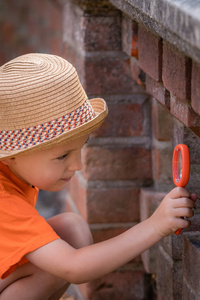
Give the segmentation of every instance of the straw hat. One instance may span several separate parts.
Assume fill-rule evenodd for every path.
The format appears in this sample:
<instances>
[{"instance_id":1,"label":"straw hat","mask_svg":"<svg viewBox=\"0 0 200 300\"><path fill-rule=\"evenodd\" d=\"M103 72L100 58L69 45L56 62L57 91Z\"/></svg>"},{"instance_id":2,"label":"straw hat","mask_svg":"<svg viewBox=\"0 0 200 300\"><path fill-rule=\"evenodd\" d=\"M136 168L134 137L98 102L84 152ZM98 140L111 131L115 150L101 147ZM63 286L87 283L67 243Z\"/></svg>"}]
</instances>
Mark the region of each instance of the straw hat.
<instances>
[{"instance_id":1,"label":"straw hat","mask_svg":"<svg viewBox=\"0 0 200 300\"><path fill-rule=\"evenodd\" d=\"M89 100L83 88L80 83L76 70L69 62L62 58L54 55L34 53L23 55L14 59L0 67L0 159L15 156L25 152L39 150L68 141L89 133L101 125L107 114L107 107L105 101L100 98L96 98Z\"/></svg>"}]
</instances>

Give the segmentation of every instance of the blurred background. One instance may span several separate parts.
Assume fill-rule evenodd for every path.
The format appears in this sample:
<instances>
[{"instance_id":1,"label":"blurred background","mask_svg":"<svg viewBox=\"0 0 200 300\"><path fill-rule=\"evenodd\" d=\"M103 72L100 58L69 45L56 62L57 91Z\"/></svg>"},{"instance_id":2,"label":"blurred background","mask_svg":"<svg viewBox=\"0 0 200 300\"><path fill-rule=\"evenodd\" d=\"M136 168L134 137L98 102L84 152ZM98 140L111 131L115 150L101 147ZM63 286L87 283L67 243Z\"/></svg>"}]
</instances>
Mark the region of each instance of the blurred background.
<instances>
[{"instance_id":1,"label":"blurred background","mask_svg":"<svg viewBox=\"0 0 200 300\"><path fill-rule=\"evenodd\" d=\"M66 210L80 213L90 226L95 242L99 242L117 235L149 217L169 190L174 186L172 176L172 158L174 146L182 142L189 146L191 157L191 175L187 189L200 195L200 88L200 1L170 0L159 1L155 0L31 0L0 0L0 65L19 55L32 52L39 52L56 54L68 59L76 68L89 98L100 97L105 99L109 108L109 115L101 128L92 134L88 144L83 148L83 170L77 173L70 182L66 190L56 193L40 192L37 208L45 218ZM78 287L85 300L177 300L200 299L199 271L200 259L200 239L199 235L200 221L200 206L198 201L191 227L178 236L167 237L159 243L121 268L97 280Z\"/></svg>"},{"instance_id":2,"label":"blurred background","mask_svg":"<svg viewBox=\"0 0 200 300\"><path fill-rule=\"evenodd\" d=\"M23 0L0 0L0 65L20 55L33 52L50 53L60 55L62 55L62 11L59 2L46 0L42 1L34 0L29 1ZM41 215L43 215L46 219L65 210L66 195L66 191L55 193L40 191L37 204L37 208Z\"/></svg>"}]
</instances>

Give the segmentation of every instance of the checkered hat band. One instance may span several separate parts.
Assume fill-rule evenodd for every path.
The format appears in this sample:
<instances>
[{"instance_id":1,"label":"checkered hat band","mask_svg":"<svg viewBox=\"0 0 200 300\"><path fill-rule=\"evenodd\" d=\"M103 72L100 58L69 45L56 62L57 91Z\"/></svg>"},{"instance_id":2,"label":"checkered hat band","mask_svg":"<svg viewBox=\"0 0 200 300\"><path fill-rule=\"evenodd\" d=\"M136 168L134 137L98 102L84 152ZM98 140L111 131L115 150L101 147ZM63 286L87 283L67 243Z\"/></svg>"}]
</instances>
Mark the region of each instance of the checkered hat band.
<instances>
[{"instance_id":1,"label":"checkered hat band","mask_svg":"<svg viewBox=\"0 0 200 300\"><path fill-rule=\"evenodd\" d=\"M39 125L30 127L25 129L21 129L5 131L0 131L0 150L23 150L32 147L59 136L65 132L65 133L82 125L90 120L94 118L95 114L93 109L89 101L85 101L80 107L73 111L61 117L49 122Z\"/></svg>"}]
</instances>

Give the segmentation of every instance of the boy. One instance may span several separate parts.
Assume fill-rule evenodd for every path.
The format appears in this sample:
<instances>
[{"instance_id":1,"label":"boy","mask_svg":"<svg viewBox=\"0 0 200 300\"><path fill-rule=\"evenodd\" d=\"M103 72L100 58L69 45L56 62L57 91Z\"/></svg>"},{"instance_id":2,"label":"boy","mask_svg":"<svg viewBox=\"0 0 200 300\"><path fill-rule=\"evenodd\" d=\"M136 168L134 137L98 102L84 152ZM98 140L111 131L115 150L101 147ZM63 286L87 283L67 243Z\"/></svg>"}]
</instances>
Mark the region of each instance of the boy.
<instances>
[{"instance_id":1,"label":"boy","mask_svg":"<svg viewBox=\"0 0 200 300\"><path fill-rule=\"evenodd\" d=\"M0 275L2 279L0 283L0 300L47 300L56 300L60 298L70 283L80 283L90 281L110 272L131 260L167 235L172 234L179 228L189 227L190 222L181 217L192 217L196 195L190 196L186 190L181 188L175 188L164 198L161 204L150 218L128 230L119 236L98 244L92 245L92 237L88 226L81 217L72 213L66 213L55 216L46 221L38 214L34 207L37 199L38 189L43 189L49 191L58 191L64 188L76 171L81 169L81 149L87 141L90 132L100 126L107 114L107 107L103 99L88 99L80 83L74 68L70 63L58 56L43 54L27 54L12 60L0 68L0 188Z\"/></svg>"}]
</instances>

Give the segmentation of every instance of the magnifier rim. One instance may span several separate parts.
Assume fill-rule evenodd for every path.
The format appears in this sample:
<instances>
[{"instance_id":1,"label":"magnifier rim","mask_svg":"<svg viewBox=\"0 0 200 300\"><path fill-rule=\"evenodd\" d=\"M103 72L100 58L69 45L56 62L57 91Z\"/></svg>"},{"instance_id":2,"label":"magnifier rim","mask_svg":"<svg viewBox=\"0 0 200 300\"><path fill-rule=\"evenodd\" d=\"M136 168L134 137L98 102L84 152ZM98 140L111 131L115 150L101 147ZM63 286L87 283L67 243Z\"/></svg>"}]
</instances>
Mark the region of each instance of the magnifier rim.
<instances>
[{"instance_id":1,"label":"magnifier rim","mask_svg":"<svg viewBox=\"0 0 200 300\"><path fill-rule=\"evenodd\" d=\"M184 144L180 144L175 147L173 155L173 179L176 186L181 187L185 187L187 184L189 180L190 172L190 157L189 148ZM178 180L177 181L178 175L177 177L178 171L178 156L181 151L182 159L182 175L180 179Z\"/></svg>"}]
</instances>

